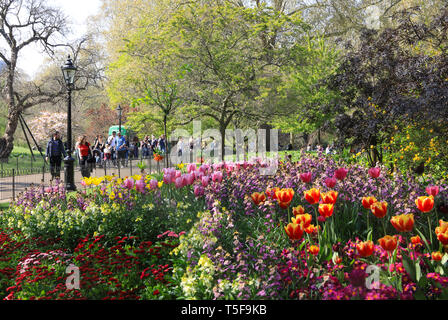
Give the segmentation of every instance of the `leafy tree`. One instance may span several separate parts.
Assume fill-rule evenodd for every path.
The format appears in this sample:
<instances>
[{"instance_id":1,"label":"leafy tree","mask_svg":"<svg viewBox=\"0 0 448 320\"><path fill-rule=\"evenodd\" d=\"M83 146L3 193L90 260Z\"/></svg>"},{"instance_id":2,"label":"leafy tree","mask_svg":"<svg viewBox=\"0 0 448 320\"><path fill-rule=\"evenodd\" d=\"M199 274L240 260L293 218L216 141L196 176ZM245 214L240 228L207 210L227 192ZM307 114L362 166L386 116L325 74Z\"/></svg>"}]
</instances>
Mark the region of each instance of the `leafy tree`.
<instances>
[{"instance_id":1,"label":"leafy tree","mask_svg":"<svg viewBox=\"0 0 448 320\"><path fill-rule=\"evenodd\" d=\"M331 88L341 92L341 99L331 105L339 114L336 124L341 143L354 145L371 151L369 155L371 165L383 161L383 144L391 138L397 126L404 126L410 123L416 123L434 131L435 136L445 137L443 141L446 141L448 112L448 88L445 83L448 76L447 34L448 26L448 10L445 9L431 20L429 24L415 20L416 10L405 10L396 15L399 26L382 31L366 30L362 34L360 46L348 48L347 55L335 75L329 78L328 84Z\"/></svg>"}]
</instances>

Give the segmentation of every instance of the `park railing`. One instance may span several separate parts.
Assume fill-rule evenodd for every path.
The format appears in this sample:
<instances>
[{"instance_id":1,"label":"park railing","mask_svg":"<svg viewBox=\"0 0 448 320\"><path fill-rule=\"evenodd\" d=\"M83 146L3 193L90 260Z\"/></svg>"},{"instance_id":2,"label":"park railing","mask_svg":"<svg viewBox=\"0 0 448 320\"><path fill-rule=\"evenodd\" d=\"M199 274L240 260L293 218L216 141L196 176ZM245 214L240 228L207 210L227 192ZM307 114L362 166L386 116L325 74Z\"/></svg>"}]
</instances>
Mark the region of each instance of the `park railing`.
<instances>
[{"instance_id":1,"label":"park railing","mask_svg":"<svg viewBox=\"0 0 448 320\"><path fill-rule=\"evenodd\" d=\"M139 158L132 158L103 161L89 165L83 169L78 161L75 161L75 183L80 189L83 175L89 175L98 177L109 175L115 175L121 178L122 177L130 176L141 173L141 169L144 168L146 174L160 173L164 168L174 166L169 156L168 159L168 165L165 157L162 161L157 161L152 157L141 157ZM45 164L41 167L21 167L21 162L6 166L6 162L0 162L0 201L14 201L23 192L32 185L43 185L47 186L53 184L49 166ZM64 184L64 163L62 162L60 174L60 181Z\"/></svg>"}]
</instances>

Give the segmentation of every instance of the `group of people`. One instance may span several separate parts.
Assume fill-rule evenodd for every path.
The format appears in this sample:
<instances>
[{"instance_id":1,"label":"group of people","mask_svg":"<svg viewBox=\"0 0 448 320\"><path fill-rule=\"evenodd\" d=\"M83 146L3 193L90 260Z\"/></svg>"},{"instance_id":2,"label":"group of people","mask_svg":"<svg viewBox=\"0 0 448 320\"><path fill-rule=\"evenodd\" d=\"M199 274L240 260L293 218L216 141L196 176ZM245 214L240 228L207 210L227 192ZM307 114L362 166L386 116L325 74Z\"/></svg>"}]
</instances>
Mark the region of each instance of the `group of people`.
<instances>
[{"instance_id":1,"label":"group of people","mask_svg":"<svg viewBox=\"0 0 448 320\"><path fill-rule=\"evenodd\" d=\"M81 169L81 173L83 177L90 177L91 173L96 166L118 166L121 162L121 166L126 167L128 159L138 159L140 150L143 158L152 157L156 150L166 154L167 144L165 136L161 135L158 139L153 136L146 136L142 142L136 136L130 141L120 132L113 131L111 135L106 139L101 135L97 135L92 145L89 143L85 134L79 137L75 145L75 153ZM60 178L61 165L63 157L67 157L66 147L61 139L60 133L56 130L52 135L47 144L46 153L46 159L50 164L50 169L52 180Z\"/></svg>"}]
</instances>

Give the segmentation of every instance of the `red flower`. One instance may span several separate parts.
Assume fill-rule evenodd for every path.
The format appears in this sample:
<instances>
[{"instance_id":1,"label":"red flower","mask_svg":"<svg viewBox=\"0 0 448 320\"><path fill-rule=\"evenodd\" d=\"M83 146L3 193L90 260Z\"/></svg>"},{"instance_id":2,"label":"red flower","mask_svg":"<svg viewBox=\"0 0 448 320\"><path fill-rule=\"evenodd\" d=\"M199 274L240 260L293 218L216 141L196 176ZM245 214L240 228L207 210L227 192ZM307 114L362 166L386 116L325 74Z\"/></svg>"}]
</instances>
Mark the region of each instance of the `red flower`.
<instances>
[{"instance_id":1,"label":"red flower","mask_svg":"<svg viewBox=\"0 0 448 320\"><path fill-rule=\"evenodd\" d=\"M363 197L362 202L363 207L366 209L370 209L372 204L378 201L377 200L375 197Z\"/></svg>"},{"instance_id":2,"label":"red flower","mask_svg":"<svg viewBox=\"0 0 448 320\"><path fill-rule=\"evenodd\" d=\"M441 252L437 251L438 252L432 252L431 254L432 260L437 261L441 261L443 256Z\"/></svg>"},{"instance_id":3,"label":"red flower","mask_svg":"<svg viewBox=\"0 0 448 320\"><path fill-rule=\"evenodd\" d=\"M370 210L371 208L372 213L378 218L384 218L387 213L387 209L388 205L387 202L376 202L372 204Z\"/></svg>"},{"instance_id":4,"label":"red flower","mask_svg":"<svg viewBox=\"0 0 448 320\"><path fill-rule=\"evenodd\" d=\"M319 246L315 245L312 245L310 246L308 251L313 255L317 255L318 254L320 249Z\"/></svg>"},{"instance_id":5,"label":"red flower","mask_svg":"<svg viewBox=\"0 0 448 320\"><path fill-rule=\"evenodd\" d=\"M311 172L307 172L305 173L301 173L300 175L300 179L305 183L310 183L312 179L312 174Z\"/></svg>"},{"instance_id":6,"label":"red flower","mask_svg":"<svg viewBox=\"0 0 448 320\"><path fill-rule=\"evenodd\" d=\"M304 230L302 225L301 224L289 223L285 228L286 233L291 240L298 240L302 238Z\"/></svg>"},{"instance_id":7,"label":"red flower","mask_svg":"<svg viewBox=\"0 0 448 320\"><path fill-rule=\"evenodd\" d=\"M439 225L440 226L436 227L435 232L437 236L437 239L444 245L448 245L448 222L442 221L444 220L439 220Z\"/></svg>"},{"instance_id":8,"label":"red flower","mask_svg":"<svg viewBox=\"0 0 448 320\"><path fill-rule=\"evenodd\" d=\"M154 295L158 295L160 292L158 289L154 291L153 294Z\"/></svg>"},{"instance_id":9,"label":"red flower","mask_svg":"<svg viewBox=\"0 0 448 320\"><path fill-rule=\"evenodd\" d=\"M333 177L329 177L325 179L324 182L327 187L331 189L334 188L337 182L337 179Z\"/></svg>"},{"instance_id":10,"label":"red flower","mask_svg":"<svg viewBox=\"0 0 448 320\"><path fill-rule=\"evenodd\" d=\"M433 209L434 203L434 198L431 194L431 196L424 196L418 197L415 201L416 204L418 209L422 212L424 213L429 212Z\"/></svg>"},{"instance_id":11,"label":"red flower","mask_svg":"<svg viewBox=\"0 0 448 320\"><path fill-rule=\"evenodd\" d=\"M319 204L319 209L318 207L319 214L323 217L327 218L332 216L334 209L334 205L332 204Z\"/></svg>"},{"instance_id":12,"label":"red flower","mask_svg":"<svg viewBox=\"0 0 448 320\"><path fill-rule=\"evenodd\" d=\"M378 241L381 247L385 250L389 252L391 252L395 250L397 246L397 240L395 236L391 236L387 235L382 238L381 237Z\"/></svg>"},{"instance_id":13,"label":"red flower","mask_svg":"<svg viewBox=\"0 0 448 320\"><path fill-rule=\"evenodd\" d=\"M343 168L339 168L339 169L335 171L334 176L336 179L341 180L345 179L347 175L348 171L347 169Z\"/></svg>"},{"instance_id":14,"label":"red flower","mask_svg":"<svg viewBox=\"0 0 448 320\"><path fill-rule=\"evenodd\" d=\"M428 186L426 189L426 191L429 196L433 196L433 197L437 196L437 195L439 192L439 187L437 186Z\"/></svg>"},{"instance_id":15,"label":"red flower","mask_svg":"<svg viewBox=\"0 0 448 320\"><path fill-rule=\"evenodd\" d=\"M371 168L368 170L368 174L374 179L379 177L380 175L381 169L378 167L374 167L376 168Z\"/></svg>"},{"instance_id":16,"label":"red flower","mask_svg":"<svg viewBox=\"0 0 448 320\"><path fill-rule=\"evenodd\" d=\"M294 224L298 224L302 225L302 228L305 229L309 227L311 223L312 219L312 216L309 214L298 214L294 219L294 217L291 219L293 223Z\"/></svg>"},{"instance_id":17,"label":"red flower","mask_svg":"<svg viewBox=\"0 0 448 320\"><path fill-rule=\"evenodd\" d=\"M305 214L305 210L304 207L299 205L300 206L294 207L293 207L292 211L294 215L295 216Z\"/></svg>"},{"instance_id":18,"label":"red flower","mask_svg":"<svg viewBox=\"0 0 448 320\"><path fill-rule=\"evenodd\" d=\"M338 194L338 192L331 190L325 193L321 193L322 202L325 204L333 204L333 206L336 202Z\"/></svg>"},{"instance_id":19,"label":"red flower","mask_svg":"<svg viewBox=\"0 0 448 320\"><path fill-rule=\"evenodd\" d=\"M266 197L264 193L262 193L254 192L251 196L252 200L254 203L254 204L258 206L259 204L264 202L266 199Z\"/></svg>"},{"instance_id":20,"label":"red flower","mask_svg":"<svg viewBox=\"0 0 448 320\"><path fill-rule=\"evenodd\" d=\"M288 188L289 189L282 189L276 192L276 197L280 207L283 209L284 209L288 208L292 200L294 195L294 191L292 189Z\"/></svg>"},{"instance_id":21,"label":"red flower","mask_svg":"<svg viewBox=\"0 0 448 320\"><path fill-rule=\"evenodd\" d=\"M275 188L268 188L266 191L267 196L272 199L274 200L278 199L276 197L276 192L280 190L278 187L273 187Z\"/></svg>"},{"instance_id":22,"label":"red flower","mask_svg":"<svg viewBox=\"0 0 448 320\"><path fill-rule=\"evenodd\" d=\"M320 190L315 188L313 188L304 192L305 199L312 205L318 203L320 199Z\"/></svg>"},{"instance_id":23,"label":"red flower","mask_svg":"<svg viewBox=\"0 0 448 320\"><path fill-rule=\"evenodd\" d=\"M356 245L357 250L359 254L363 257L367 257L373 254L374 248L374 243L371 241L364 241L366 242L361 242Z\"/></svg>"},{"instance_id":24,"label":"red flower","mask_svg":"<svg viewBox=\"0 0 448 320\"><path fill-rule=\"evenodd\" d=\"M414 224L414 215L412 214L404 214L400 215L397 215L391 218L390 222L398 232L408 232L412 231Z\"/></svg>"}]
</instances>

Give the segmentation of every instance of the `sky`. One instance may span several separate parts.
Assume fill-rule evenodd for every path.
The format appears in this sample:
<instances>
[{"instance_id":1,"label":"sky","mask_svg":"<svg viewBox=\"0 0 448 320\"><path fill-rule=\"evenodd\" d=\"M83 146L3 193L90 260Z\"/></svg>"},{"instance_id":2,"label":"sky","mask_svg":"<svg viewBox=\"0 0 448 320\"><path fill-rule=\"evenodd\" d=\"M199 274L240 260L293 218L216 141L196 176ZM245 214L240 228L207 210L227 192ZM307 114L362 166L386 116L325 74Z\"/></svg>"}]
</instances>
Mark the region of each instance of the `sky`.
<instances>
[{"instance_id":1,"label":"sky","mask_svg":"<svg viewBox=\"0 0 448 320\"><path fill-rule=\"evenodd\" d=\"M87 18L98 13L101 5L101 0L47 0L45 4L60 8L68 18L70 23L69 26L74 33L67 37L71 40L76 39L82 36L87 30ZM19 58L18 67L23 70L32 78L33 78L41 67L46 55L36 46L31 45L23 49ZM61 66L62 64L66 61L61 61Z\"/></svg>"}]
</instances>

